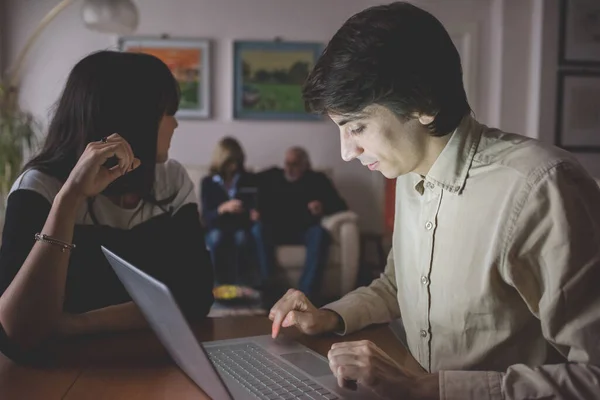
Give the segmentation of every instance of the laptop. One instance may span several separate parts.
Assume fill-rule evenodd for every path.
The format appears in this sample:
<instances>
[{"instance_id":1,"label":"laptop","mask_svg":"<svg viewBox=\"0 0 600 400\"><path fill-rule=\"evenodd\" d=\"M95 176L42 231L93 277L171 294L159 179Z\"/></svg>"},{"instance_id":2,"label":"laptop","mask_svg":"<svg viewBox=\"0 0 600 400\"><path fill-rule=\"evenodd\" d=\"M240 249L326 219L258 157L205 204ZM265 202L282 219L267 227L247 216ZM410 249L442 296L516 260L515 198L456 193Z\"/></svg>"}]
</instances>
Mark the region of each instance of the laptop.
<instances>
[{"instance_id":1,"label":"laptop","mask_svg":"<svg viewBox=\"0 0 600 400\"><path fill-rule=\"evenodd\" d=\"M327 359L299 343L281 335L275 340L268 335L200 343L196 338L167 286L134 266L102 246L103 252L120 280L172 358L185 374L214 400L279 399L307 399L320 400L377 398L370 390L359 386L357 391L339 388L337 380L330 370Z\"/></svg>"}]
</instances>

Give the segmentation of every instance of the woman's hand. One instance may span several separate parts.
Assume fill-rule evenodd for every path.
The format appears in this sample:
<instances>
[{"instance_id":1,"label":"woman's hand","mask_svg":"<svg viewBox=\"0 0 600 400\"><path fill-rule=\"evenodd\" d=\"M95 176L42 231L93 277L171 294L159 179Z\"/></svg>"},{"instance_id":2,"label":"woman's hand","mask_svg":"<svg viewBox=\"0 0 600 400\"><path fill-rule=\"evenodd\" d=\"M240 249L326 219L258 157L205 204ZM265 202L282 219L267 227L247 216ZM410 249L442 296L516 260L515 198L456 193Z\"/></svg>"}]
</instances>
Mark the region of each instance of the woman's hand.
<instances>
[{"instance_id":1,"label":"woman's hand","mask_svg":"<svg viewBox=\"0 0 600 400\"><path fill-rule=\"evenodd\" d=\"M119 135L115 133L107 138L105 142L101 141L89 143L63 186L63 190L67 193L81 199L95 196L104 190L108 185L121 176L140 166L140 160L135 158L131 148L127 141ZM106 161L113 156L117 158L118 164L110 168L103 166Z\"/></svg>"},{"instance_id":2,"label":"woman's hand","mask_svg":"<svg viewBox=\"0 0 600 400\"><path fill-rule=\"evenodd\" d=\"M230 213L241 213L243 210L243 206L242 202L238 199L231 199L221 204L218 208L218 212L219 214Z\"/></svg>"}]
</instances>

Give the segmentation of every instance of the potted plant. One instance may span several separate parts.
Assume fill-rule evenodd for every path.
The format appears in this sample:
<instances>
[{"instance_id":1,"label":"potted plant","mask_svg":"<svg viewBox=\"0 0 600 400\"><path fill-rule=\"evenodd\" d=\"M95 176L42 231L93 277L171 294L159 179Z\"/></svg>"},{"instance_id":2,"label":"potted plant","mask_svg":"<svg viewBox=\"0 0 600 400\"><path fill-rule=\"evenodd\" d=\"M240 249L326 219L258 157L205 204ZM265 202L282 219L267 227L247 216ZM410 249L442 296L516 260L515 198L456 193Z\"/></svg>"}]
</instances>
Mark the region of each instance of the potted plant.
<instances>
[{"instance_id":1,"label":"potted plant","mask_svg":"<svg viewBox=\"0 0 600 400\"><path fill-rule=\"evenodd\" d=\"M30 113L23 111L18 105L17 100L16 91L7 89L9 88L0 81L0 232L3 223L7 196L13 183L20 174L24 158L33 150L36 142L36 133L38 130L38 124Z\"/></svg>"}]
</instances>

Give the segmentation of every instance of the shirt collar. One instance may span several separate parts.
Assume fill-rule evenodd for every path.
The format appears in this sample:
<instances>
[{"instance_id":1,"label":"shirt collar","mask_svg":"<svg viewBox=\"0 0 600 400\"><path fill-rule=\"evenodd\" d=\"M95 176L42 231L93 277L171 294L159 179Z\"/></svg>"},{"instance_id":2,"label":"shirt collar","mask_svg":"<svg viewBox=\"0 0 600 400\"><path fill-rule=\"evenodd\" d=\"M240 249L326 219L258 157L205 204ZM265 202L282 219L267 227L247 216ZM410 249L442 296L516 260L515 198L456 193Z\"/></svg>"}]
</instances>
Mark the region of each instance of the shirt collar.
<instances>
[{"instance_id":1,"label":"shirt collar","mask_svg":"<svg viewBox=\"0 0 600 400\"><path fill-rule=\"evenodd\" d=\"M212 178L213 181L220 184L224 184L224 180L219 174L215 174ZM236 173L233 178L232 180L233 184L232 186L236 186L238 179L239 181L240 174L238 173Z\"/></svg>"},{"instance_id":2,"label":"shirt collar","mask_svg":"<svg viewBox=\"0 0 600 400\"><path fill-rule=\"evenodd\" d=\"M425 178L426 181L435 184L452 193L460 193L464 187L473 158L475 154L481 137L482 127L474 118L469 115L464 117L460 124L453 133L445 147L436 160Z\"/></svg>"},{"instance_id":3,"label":"shirt collar","mask_svg":"<svg viewBox=\"0 0 600 400\"><path fill-rule=\"evenodd\" d=\"M220 185L222 189L226 192L230 199L235 198L235 197L237 193L237 186L241 175L237 172L233 177L231 186L228 188L225 187L225 183L223 178L219 175L217 174L213 176L213 181Z\"/></svg>"}]
</instances>

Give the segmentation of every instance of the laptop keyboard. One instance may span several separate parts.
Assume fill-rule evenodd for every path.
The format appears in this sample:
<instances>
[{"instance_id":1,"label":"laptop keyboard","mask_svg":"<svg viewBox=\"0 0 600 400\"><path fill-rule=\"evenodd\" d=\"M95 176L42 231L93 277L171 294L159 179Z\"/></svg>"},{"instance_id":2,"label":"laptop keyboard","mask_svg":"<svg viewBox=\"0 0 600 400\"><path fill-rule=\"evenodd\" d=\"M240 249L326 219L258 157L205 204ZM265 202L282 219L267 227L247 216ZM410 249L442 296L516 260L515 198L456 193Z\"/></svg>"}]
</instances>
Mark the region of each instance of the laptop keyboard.
<instances>
[{"instance_id":1,"label":"laptop keyboard","mask_svg":"<svg viewBox=\"0 0 600 400\"><path fill-rule=\"evenodd\" d=\"M328 400L339 399L336 395L329 391L257 345L252 343L205 348L210 359L220 372L228 375L239 383L257 398L270 400L279 399Z\"/></svg>"}]
</instances>

